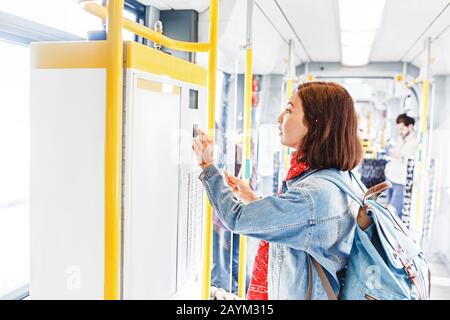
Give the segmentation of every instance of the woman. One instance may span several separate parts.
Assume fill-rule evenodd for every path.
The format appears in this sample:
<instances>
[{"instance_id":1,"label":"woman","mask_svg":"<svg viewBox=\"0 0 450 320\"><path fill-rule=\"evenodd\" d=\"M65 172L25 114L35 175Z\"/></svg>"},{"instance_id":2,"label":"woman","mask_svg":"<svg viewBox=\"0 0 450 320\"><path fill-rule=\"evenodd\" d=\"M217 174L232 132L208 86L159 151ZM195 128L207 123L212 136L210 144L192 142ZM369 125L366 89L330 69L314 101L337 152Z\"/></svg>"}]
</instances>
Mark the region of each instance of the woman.
<instances>
[{"instance_id":1,"label":"woman","mask_svg":"<svg viewBox=\"0 0 450 320\"><path fill-rule=\"evenodd\" d=\"M327 299L327 293L316 270L310 267L312 261L316 261L322 266L336 296L340 289L338 274L346 265L352 244L355 222L352 213L352 201L332 183L323 176L338 175L347 183L352 184L350 176L347 172L358 166L362 156L362 150L357 134L357 119L352 98L345 89L336 83L318 82L311 82L300 85L290 99L285 109L278 117L281 144L296 149L287 178L283 183L283 192L277 196L260 197L241 180L229 175L223 176L214 165L212 154L213 145L211 139L202 131L192 144L203 171L200 176L211 202L225 226L236 233L250 236L269 242L268 257L268 299ZM312 280L309 274L312 269Z\"/></svg>"}]
</instances>

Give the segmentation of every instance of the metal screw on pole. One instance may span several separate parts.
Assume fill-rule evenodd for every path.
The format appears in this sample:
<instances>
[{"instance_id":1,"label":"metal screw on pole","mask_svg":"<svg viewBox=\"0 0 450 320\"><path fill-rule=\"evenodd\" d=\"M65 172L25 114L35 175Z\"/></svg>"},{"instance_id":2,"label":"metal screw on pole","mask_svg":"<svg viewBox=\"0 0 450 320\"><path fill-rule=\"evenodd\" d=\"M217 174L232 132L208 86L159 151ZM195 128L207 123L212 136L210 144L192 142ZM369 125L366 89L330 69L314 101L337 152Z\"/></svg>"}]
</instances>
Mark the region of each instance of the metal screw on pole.
<instances>
[{"instance_id":1,"label":"metal screw on pole","mask_svg":"<svg viewBox=\"0 0 450 320\"><path fill-rule=\"evenodd\" d=\"M163 30L163 26L161 21L159 20L155 22L154 27L154 31L158 32L158 33L162 34ZM161 50L161 44L159 43L154 42L154 48L157 50Z\"/></svg>"}]
</instances>

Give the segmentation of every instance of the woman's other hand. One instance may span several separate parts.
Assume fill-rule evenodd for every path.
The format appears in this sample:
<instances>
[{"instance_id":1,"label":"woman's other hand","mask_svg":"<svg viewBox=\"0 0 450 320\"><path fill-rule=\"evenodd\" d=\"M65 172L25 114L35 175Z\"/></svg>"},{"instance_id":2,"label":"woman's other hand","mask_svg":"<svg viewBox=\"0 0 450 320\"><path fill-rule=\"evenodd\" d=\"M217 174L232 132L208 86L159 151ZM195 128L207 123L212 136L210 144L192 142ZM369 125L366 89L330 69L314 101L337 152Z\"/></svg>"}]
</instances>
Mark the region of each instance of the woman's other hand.
<instances>
[{"instance_id":1,"label":"woman's other hand","mask_svg":"<svg viewBox=\"0 0 450 320\"><path fill-rule=\"evenodd\" d=\"M225 171L224 170L225 177L228 184L232 189L236 197L241 200L245 203L247 203L260 199L260 198L249 186L246 182L240 179L235 177L229 173Z\"/></svg>"},{"instance_id":2,"label":"woman's other hand","mask_svg":"<svg viewBox=\"0 0 450 320\"><path fill-rule=\"evenodd\" d=\"M192 146L197 158L198 164L204 169L209 166L214 164L214 145L212 139L205 133L201 130L197 128L197 136L194 140Z\"/></svg>"}]
</instances>

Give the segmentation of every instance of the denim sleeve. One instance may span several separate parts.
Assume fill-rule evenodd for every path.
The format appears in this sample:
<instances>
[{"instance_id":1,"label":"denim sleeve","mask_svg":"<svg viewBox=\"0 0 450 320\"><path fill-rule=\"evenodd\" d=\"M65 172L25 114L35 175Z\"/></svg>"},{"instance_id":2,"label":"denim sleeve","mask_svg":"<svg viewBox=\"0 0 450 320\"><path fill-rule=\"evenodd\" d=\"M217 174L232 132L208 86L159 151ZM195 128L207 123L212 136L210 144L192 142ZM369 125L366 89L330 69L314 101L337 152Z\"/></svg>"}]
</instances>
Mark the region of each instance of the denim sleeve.
<instances>
[{"instance_id":1,"label":"denim sleeve","mask_svg":"<svg viewBox=\"0 0 450 320\"><path fill-rule=\"evenodd\" d=\"M278 197L272 196L265 197L259 200L246 204L235 197L231 189L227 184L223 176L215 166L209 166L203 171L199 177L203 184L207 192L208 196L220 219L227 228L236 233L250 236L272 242L283 244L295 249L304 250L309 247L309 243L312 236L312 228L315 224L315 220L311 218L313 205L311 196L305 191L300 189L290 190Z\"/></svg>"}]
</instances>

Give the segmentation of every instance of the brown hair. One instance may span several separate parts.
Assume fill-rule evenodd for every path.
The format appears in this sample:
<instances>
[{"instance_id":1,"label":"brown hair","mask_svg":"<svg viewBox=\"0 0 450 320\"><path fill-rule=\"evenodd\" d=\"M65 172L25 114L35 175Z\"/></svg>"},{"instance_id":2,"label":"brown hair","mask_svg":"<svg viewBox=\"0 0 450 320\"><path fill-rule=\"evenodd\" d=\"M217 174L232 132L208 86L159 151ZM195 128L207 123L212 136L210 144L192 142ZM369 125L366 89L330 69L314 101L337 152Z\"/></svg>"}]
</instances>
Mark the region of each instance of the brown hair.
<instances>
[{"instance_id":1,"label":"brown hair","mask_svg":"<svg viewBox=\"0 0 450 320\"><path fill-rule=\"evenodd\" d=\"M357 166L362 158L362 147L357 134L357 118L352 97L349 94L343 87L336 83L315 81L302 84L298 86L297 93L301 100L303 106L304 116L304 121L308 128L308 132L299 144L297 161L302 163L306 161L311 169L334 168L343 171L351 170Z\"/></svg>"},{"instance_id":2,"label":"brown hair","mask_svg":"<svg viewBox=\"0 0 450 320\"><path fill-rule=\"evenodd\" d=\"M398 124L402 123L406 126L415 125L415 119L409 116L405 113L402 114L400 114L396 119L396 124Z\"/></svg>"}]
</instances>

